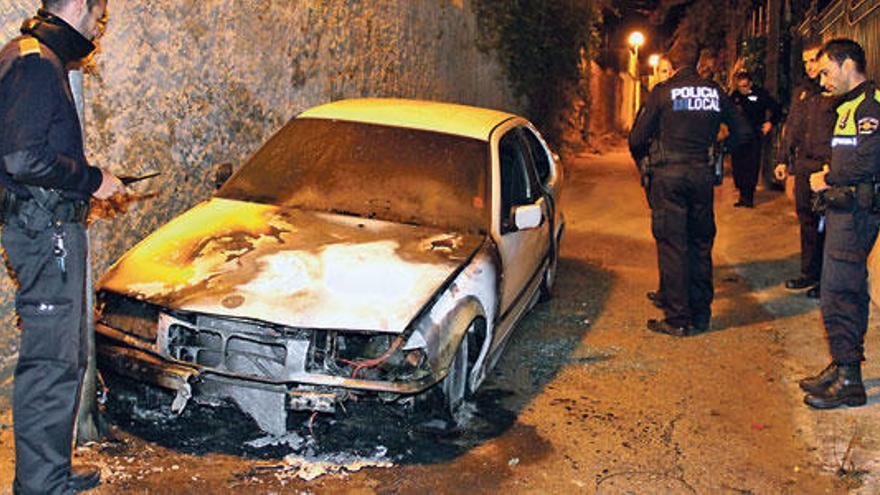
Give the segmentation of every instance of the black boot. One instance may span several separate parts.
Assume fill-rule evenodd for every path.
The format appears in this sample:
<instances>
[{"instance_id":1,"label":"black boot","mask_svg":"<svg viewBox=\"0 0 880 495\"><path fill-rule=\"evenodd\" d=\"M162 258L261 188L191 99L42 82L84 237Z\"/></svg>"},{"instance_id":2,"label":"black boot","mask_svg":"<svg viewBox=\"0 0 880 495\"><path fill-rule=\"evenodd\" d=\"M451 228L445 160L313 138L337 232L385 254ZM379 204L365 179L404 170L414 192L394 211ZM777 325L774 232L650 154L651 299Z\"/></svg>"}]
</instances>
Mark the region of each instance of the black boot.
<instances>
[{"instance_id":1,"label":"black boot","mask_svg":"<svg viewBox=\"0 0 880 495\"><path fill-rule=\"evenodd\" d=\"M832 361L828 366L816 375L801 379L798 383L801 389L805 392L815 394L824 390L837 379L838 371L838 366Z\"/></svg>"},{"instance_id":2,"label":"black boot","mask_svg":"<svg viewBox=\"0 0 880 495\"><path fill-rule=\"evenodd\" d=\"M678 337L685 337L689 335L689 328L685 325L678 325L670 323L666 320L661 320L649 319L647 322L647 328L654 332L666 334Z\"/></svg>"},{"instance_id":3,"label":"black boot","mask_svg":"<svg viewBox=\"0 0 880 495\"><path fill-rule=\"evenodd\" d=\"M786 289L795 290L800 290L809 288L816 285L818 281L812 277L802 276L797 278L787 280L784 285Z\"/></svg>"},{"instance_id":4,"label":"black boot","mask_svg":"<svg viewBox=\"0 0 880 495\"><path fill-rule=\"evenodd\" d=\"M861 363L839 364L837 378L824 390L814 394L805 395L804 402L809 406L819 409L830 409L845 405L853 407L866 404L867 398L861 375Z\"/></svg>"},{"instance_id":5,"label":"black boot","mask_svg":"<svg viewBox=\"0 0 880 495\"><path fill-rule=\"evenodd\" d=\"M663 309L664 303L661 291L657 290L658 291L650 291L646 293L646 297L659 309Z\"/></svg>"},{"instance_id":6,"label":"black boot","mask_svg":"<svg viewBox=\"0 0 880 495\"><path fill-rule=\"evenodd\" d=\"M72 469L68 479L67 487L70 492L77 493L87 491L98 486L101 482L100 471L92 469Z\"/></svg>"}]
</instances>

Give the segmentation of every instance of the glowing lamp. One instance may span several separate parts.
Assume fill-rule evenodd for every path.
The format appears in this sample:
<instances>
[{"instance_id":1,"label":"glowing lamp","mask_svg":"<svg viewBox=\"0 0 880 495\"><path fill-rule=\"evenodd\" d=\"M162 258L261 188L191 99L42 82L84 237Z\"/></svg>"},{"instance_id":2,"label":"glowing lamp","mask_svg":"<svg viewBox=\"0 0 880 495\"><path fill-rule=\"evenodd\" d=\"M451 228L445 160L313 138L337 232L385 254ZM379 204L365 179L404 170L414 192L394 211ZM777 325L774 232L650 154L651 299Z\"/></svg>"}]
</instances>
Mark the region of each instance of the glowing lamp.
<instances>
[{"instance_id":1,"label":"glowing lamp","mask_svg":"<svg viewBox=\"0 0 880 495\"><path fill-rule=\"evenodd\" d=\"M628 39L629 45L635 48L641 47L645 43L645 38L643 34L638 31L634 31L636 32L631 33Z\"/></svg>"}]
</instances>

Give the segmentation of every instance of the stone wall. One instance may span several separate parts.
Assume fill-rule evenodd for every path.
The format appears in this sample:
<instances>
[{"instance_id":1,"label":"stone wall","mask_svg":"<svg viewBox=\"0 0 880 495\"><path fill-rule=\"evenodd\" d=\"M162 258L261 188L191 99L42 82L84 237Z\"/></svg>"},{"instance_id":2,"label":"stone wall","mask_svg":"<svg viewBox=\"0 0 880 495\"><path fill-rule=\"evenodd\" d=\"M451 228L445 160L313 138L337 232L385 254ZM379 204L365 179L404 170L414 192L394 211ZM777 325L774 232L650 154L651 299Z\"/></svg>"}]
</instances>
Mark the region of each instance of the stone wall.
<instances>
[{"instance_id":1,"label":"stone wall","mask_svg":"<svg viewBox=\"0 0 880 495\"><path fill-rule=\"evenodd\" d=\"M620 110L622 103L622 85L618 74L611 69L604 69L595 62L591 62L590 89L592 97L589 113L590 117L590 132L592 136L599 137L605 134L622 132L623 128L620 121Z\"/></svg>"},{"instance_id":2,"label":"stone wall","mask_svg":"<svg viewBox=\"0 0 880 495\"><path fill-rule=\"evenodd\" d=\"M495 62L475 49L475 23L468 0L109 0L110 23L94 68L85 82L87 154L94 163L124 175L159 170L162 177L137 187L142 191L157 191L158 197L134 204L125 216L99 222L92 230L96 271L102 271L125 250L173 216L211 195L214 164L231 161L236 167L287 120L308 107L342 98L372 96L406 97L460 102L514 111L519 110ZM0 279L0 385L7 382L16 344L10 282L4 273ZM15 35L21 21L36 10L38 0L0 0L0 24L5 40Z\"/></svg>"}]
</instances>

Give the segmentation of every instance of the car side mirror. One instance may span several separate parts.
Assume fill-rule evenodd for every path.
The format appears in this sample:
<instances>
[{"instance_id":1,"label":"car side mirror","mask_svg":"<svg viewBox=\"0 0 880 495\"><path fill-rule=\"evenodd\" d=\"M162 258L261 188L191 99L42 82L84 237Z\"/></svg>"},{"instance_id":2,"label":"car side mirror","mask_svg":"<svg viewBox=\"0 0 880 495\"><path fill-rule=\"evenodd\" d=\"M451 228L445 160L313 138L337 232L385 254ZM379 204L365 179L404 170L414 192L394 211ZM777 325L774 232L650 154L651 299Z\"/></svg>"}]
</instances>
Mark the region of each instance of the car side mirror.
<instances>
[{"instance_id":1,"label":"car side mirror","mask_svg":"<svg viewBox=\"0 0 880 495\"><path fill-rule=\"evenodd\" d=\"M542 224L544 219L541 201L536 202L536 203L528 205L518 206L513 209L513 214L514 224L517 230L527 230L537 228Z\"/></svg>"},{"instance_id":2,"label":"car side mirror","mask_svg":"<svg viewBox=\"0 0 880 495\"><path fill-rule=\"evenodd\" d=\"M214 173L214 185L215 189L220 189L225 183L231 177L233 173L233 167L231 163L222 163L215 166Z\"/></svg>"}]
</instances>

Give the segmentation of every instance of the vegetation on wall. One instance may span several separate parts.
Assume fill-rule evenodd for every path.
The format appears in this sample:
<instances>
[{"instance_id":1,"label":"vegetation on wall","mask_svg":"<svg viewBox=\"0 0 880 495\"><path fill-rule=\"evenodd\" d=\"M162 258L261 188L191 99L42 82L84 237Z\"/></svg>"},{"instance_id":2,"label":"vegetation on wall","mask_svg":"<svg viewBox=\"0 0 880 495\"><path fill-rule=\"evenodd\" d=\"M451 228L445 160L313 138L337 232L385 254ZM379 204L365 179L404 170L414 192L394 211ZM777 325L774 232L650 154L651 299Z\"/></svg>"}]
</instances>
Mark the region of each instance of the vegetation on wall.
<instances>
[{"instance_id":1,"label":"vegetation on wall","mask_svg":"<svg viewBox=\"0 0 880 495\"><path fill-rule=\"evenodd\" d=\"M589 80L589 64L598 43L598 25L601 21L601 7L604 0L473 0L472 6L478 22L480 48L497 53L510 84L516 95L527 101L527 116L540 126L550 141L557 145L561 144L566 134L583 143L588 136Z\"/></svg>"},{"instance_id":2,"label":"vegetation on wall","mask_svg":"<svg viewBox=\"0 0 880 495\"><path fill-rule=\"evenodd\" d=\"M750 73L753 80L763 87L766 71L766 66L765 62L767 54L766 38L762 37L750 37L741 42L741 52L742 68Z\"/></svg>"},{"instance_id":3,"label":"vegetation on wall","mask_svg":"<svg viewBox=\"0 0 880 495\"><path fill-rule=\"evenodd\" d=\"M686 8L674 34L674 39L686 39L694 42L705 50L719 62L716 69L726 73L717 79L726 80L727 72L731 71L736 62L737 42L750 10L751 0L694 0L690 1L667 1L660 9L668 9L673 6ZM752 57L751 68L756 69L757 58ZM755 46L753 51L756 57L760 47ZM708 18L716 21L706 22Z\"/></svg>"}]
</instances>

